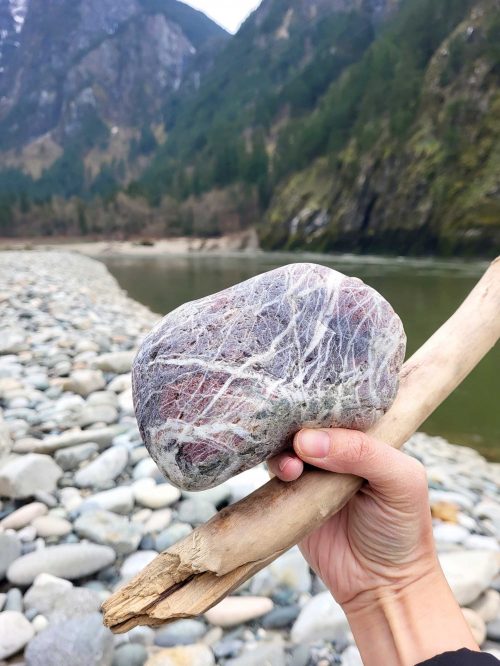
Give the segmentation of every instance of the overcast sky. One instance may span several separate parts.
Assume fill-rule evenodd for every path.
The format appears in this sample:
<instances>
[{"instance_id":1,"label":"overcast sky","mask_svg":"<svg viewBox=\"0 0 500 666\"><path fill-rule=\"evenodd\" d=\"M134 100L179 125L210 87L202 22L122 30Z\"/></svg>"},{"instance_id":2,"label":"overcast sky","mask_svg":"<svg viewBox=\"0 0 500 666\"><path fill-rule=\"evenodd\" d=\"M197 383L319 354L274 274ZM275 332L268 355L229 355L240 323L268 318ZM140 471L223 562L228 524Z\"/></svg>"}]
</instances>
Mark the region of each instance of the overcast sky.
<instances>
[{"instance_id":1,"label":"overcast sky","mask_svg":"<svg viewBox=\"0 0 500 666\"><path fill-rule=\"evenodd\" d=\"M232 33L236 32L242 23L255 8L261 4L261 0L184 0L182 1L202 11L208 16Z\"/></svg>"}]
</instances>

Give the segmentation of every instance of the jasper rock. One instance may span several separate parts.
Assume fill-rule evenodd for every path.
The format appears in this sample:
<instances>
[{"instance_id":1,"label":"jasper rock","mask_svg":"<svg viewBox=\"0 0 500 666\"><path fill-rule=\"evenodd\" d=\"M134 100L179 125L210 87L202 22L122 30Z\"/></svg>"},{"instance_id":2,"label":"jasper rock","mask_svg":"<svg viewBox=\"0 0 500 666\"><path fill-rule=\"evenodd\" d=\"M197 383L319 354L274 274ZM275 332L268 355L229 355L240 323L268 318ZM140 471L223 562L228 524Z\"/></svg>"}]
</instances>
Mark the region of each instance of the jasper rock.
<instances>
[{"instance_id":1,"label":"jasper rock","mask_svg":"<svg viewBox=\"0 0 500 666\"><path fill-rule=\"evenodd\" d=\"M290 445L293 435L302 427L345 427L365 430L375 423L392 404L398 387L398 377L405 351L405 337L401 321L387 302L375 291L356 278L349 278L328 268L312 264L294 264L263 274L214 295L183 305L165 317L146 338L134 362L132 376L135 409L142 437L151 455L161 470L175 485L188 490L202 490L212 487L276 454Z\"/></svg>"}]
</instances>

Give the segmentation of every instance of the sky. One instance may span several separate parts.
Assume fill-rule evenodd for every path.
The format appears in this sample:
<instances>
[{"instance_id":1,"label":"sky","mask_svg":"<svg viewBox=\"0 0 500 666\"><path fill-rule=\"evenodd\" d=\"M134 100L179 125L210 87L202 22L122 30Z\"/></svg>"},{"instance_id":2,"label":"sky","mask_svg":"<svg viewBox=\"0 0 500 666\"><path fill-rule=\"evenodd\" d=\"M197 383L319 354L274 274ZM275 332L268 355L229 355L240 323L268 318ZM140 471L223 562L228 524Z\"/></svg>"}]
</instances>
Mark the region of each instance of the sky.
<instances>
[{"instance_id":1,"label":"sky","mask_svg":"<svg viewBox=\"0 0 500 666\"><path fill-rule=\"evenodd\" d=\"M236 32L242 23L254 9L260 5L262 0L182 0L187 4L201 11L232 33Z\"/></svg>"}]
</instances>

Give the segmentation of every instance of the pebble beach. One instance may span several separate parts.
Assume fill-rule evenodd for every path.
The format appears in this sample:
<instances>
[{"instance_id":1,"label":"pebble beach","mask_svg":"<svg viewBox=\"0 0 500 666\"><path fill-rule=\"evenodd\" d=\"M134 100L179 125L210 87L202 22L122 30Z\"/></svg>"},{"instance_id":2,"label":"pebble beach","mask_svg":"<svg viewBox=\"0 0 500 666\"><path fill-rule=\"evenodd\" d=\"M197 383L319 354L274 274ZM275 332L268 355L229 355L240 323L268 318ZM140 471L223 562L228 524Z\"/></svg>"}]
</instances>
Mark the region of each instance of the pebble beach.
<instances>
[{"instance_id":1,"label":"pebble beach","mask_svg":"<svg viewBox=\"0 0 500 666\"><path fill-rule=\"evenodd\" d=\"M256 467L213 489L196 493L182 492L165 481L140 439L132 402L130 368L139 344L160 317L128 297L100 261L66 251L0 251L0 664L35 666L276 666L362 666L344 613L295 548L264 569L229 598L196 620L181 620L160 628L139 627L116 637L101 622L100 603L160 553L190 533L194 527L210 519L217 510L247 495L269 479L264 466ZM500 658L500 463L489 463L476 451L419 432L405 446L407 452L421 460L427 469L435 538L444 573L482 649Z\"/></svg>"}]
</instances>

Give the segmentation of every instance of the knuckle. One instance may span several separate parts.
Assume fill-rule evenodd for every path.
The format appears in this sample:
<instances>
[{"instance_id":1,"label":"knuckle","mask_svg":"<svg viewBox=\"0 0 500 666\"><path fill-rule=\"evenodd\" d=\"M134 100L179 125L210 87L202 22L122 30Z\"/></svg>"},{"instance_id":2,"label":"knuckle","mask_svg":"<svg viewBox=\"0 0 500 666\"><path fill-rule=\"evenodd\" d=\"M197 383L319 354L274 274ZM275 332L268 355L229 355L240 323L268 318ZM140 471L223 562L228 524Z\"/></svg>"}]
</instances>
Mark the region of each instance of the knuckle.
<instances>
[{"instance_id":1,"label":"knuckle","mask_svg":"<svg viewBox=\"0 0 500 666\"><path fill-rule=\"evenodd\" d=\"M346 441L345 453L344 456L345 460L351 463L358 463L367 458L371 452L371 442L367 435L358 431L350 432Z\"/></svg>"}]
</instances>

